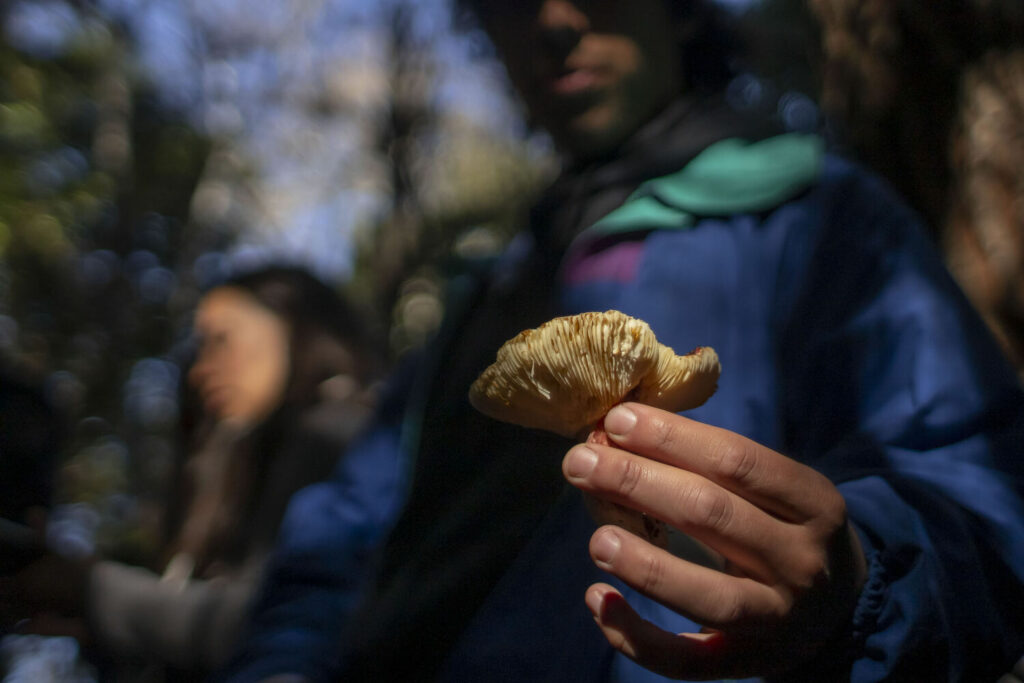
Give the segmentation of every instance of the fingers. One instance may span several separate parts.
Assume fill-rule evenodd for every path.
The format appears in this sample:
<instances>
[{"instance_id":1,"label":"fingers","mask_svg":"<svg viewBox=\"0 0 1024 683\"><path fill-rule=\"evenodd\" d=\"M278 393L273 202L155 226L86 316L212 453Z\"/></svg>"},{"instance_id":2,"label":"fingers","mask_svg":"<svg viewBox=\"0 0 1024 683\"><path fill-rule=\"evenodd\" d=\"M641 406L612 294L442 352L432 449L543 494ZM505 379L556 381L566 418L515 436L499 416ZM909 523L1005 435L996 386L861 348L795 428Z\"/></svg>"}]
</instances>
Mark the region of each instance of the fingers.
<instances>
[{"instance_id":1,"label":"fingers","mask_svg":"<svg viewBox=\"0 0 1024 683\"><path fill-rule=\"evenodd\" d=\"M824 476L814 470L739 435L642 404L626 403L613 408L604 419L604 427L613 444L632 452L697 474L744 498L781 519L798 523L825 516L838 526L844 521L845 509L841 496Z\"/></svg>"},{"instance_id":2,"label":"fingers","mask_svg":"<svg viewBox=\"0 0 1024 683\"><path fill-rule=\"evenodd\" d=\"M829 480L817 472L744 437L643 405L630 403L612 408L594 437L568 451L562 469L571 484L591 494L657 517L718 551L730 562L725 572L691 563L614 526L601 527L591 539L590 552L595 563L644 595L714 631L709 634L671 634L640 618L610 586L592 586L586 598L598 624L612 645L642 665L665 675L693 679L735 677L784 670L795 656L806 657L851 612L865 574L863 554L846 516L845 501Z\"/></svg>"},{"instance_id":3,"label":"fingers","mask_svg":"<svg viewBox=\"0 0 1024 683\"><path fill-rule=\"evenodd\" d=\"M743 657L737 657L729 640L720 632L689 633L677 634L670 633L643 619L634 611L620 593L606 584L595 584L588 589L585 600L596 622L608 641L614 648L644 667L665 677L690 680L705 680L740 675Z\"/></svg>"},{"instance_id":4,"label":"fingers","mask_svg":"<svg viewBox=\"0 0 1024 683\"><path fill-rule=\"evenodd\" d=\"M572 448L563 464L566 476L575 486L619 504L634 508L653 516L707 544L749 574L767 583L776 583L782 572L788 575L789 557L795 547L801 547L801 530L766 513L747 501L703 477L662 463L636 456L612 447L592 443Z\"/></svg>"},{"instance_id":5,"label":"fingers","mask_svg":"<svg viewBox=\"0 0 1024 683\"><path fill-rule=\"evenodd\" d=\"M594 533L590 545L591 556L598 567L618 577L633 588L698 623L717 629L751 628L760 624L777 621L789 607L787 597L768 586L750 578L733 576L677 558L666 551L651 545L615 526L605 526Z\"/></svg>"}]
</instances>

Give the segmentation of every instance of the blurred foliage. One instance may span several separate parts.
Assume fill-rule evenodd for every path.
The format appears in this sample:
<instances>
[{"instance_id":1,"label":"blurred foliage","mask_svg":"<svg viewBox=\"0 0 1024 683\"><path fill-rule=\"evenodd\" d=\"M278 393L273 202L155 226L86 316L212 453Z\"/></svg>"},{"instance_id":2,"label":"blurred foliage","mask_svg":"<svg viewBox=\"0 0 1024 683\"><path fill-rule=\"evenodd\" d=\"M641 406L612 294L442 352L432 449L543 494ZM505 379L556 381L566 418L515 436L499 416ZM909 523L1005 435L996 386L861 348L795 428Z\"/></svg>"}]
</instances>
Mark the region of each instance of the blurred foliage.
<instances>
[{"instance_id":1,"label":"blurred foliage","mask_svg":"<svg viewBox=\"0 0 1024 683\"><path fill-rule=\"evenodd\" d=\"M387 170L388 205L379 220L366 227L357 244L355 271L348 288L353 297L365 303L389 338L389 352L392 358L422 344L437 327L443 315L445 282L463 261L493 257L521 225L527 206L553 170L551 156L532 154L522 138L496 135L458 112L438 107L436 94L440 86L440 67L436 59L436 46L414 36L410 6L399 5L388 15L387 104L373 147Z\"/></svg>"},{"instance_id":2,"label":"blurred foliage","mask_svg":"<svg viewBox=\"0 0 1024 683\"><path fill-rule=\"evenodd\" d=\"M324 67L319 97L291 79L241 88L237 81L254 60L276 73L266 47L248 23L234 32L222 23L213 23L198 77L208 99L192 112L169 103L158 78L138 61L148 37L121 17L116 21L92 4L24 0L0 7L0 23L15 9L33 8L37 25L57 6L64 34L38 50L8 31L0 45L0 351L5 361L33 374L69 421L71 437L63 450L57 502L72 504L59 525L61 542L79 548L92 533L100 552L143 564L155 553L162 501L177 454L177 401L191 312L200 289L232 264L245 264L247 251L231 257L233 248L268 237L293 243L318 237L300 229L291 237L291 220L325 197L316 193L373 195L378 209L364 217L354 240L355 259L347 280L339 284L390 342L390 359L428 338L443 314L444 286L454 260L491 256L506 242L533 192L551 169L544 147L524 147L521 134L490 129L441 104L443 36L413 32L401 3L386 11L384 32L353 24L353 35L384 42L386 48ZM310 171L331 168L333 142L348 153L336 183L310 189ZM310 23L328 4L310 0L293 17ZM340 230L344 217L328 215L320 230ZM267 117L288 107L295 111L286 124ZM347 209L343 200L327 197L327 206ZM318 253L334 264L349 256ZM280 31L298 40L302 31Z\"/></svg>"},{"instance_id":3,"label":"blurred foliage","mask_svg":"<svg viewBox=\"0 0 1024 683\"><path fill-rule=\"evenodd\" d=\"M110 494L131 491L145 500L159 495L173 443L175 423L175 382L136 387L130 384L141 360L166 354L179 334L195 293L191 260L218 238L188 230L189 200L211 145L179 115L162 107L146 81L133 69L128 38L84 4L77 7L75 27L53 54L37 54L0 42L0 351L8 362L38 378L71 425L65 458L70 463L58 484L58 499L90 501L114 518L134 514ZM122 455L138 451L137 461ZM128 551L142 555L146 547Z\"/></svg>"}]
</instances>

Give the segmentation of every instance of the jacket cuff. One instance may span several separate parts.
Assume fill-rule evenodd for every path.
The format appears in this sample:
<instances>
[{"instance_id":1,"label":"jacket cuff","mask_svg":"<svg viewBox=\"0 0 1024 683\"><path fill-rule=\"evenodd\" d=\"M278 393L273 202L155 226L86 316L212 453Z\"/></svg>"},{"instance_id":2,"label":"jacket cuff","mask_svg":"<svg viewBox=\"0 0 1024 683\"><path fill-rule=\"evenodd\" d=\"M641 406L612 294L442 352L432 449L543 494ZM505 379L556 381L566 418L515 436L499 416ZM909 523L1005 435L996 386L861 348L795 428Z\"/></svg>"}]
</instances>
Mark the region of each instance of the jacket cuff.
<instances>
[{"instance_id":1,"label":"jacket cuff","mask_svg":"<svg viewBox=\"0 0 1024 683\"><path fill-rule=\"evenodd\" d=\"M867 638L877 630L878 619L884 605L889 586L886 568L880 552L872 550L866 552L866 558L868 565L867 577L854 610L852 621L852 635L850 645L855 659L863 652Z\"/></svg>"},{"instance_id":2,"label":"jacket cuff","mask_svg":"<svg viewBox=\"0 0 1024 683\"><path fill-rule=\"evenodd\" d=\"M889 591L889 580L882 553L874 548L864 534L857 530L867 565L867 574L850 618L839 625L826 644L820 648L816 654L793 669L780 675L767 677L768 683L817 683L821 681L850 680L853 663L864 655L867 639L877 631L879 618Z\"/></svg>"}]
</instances>

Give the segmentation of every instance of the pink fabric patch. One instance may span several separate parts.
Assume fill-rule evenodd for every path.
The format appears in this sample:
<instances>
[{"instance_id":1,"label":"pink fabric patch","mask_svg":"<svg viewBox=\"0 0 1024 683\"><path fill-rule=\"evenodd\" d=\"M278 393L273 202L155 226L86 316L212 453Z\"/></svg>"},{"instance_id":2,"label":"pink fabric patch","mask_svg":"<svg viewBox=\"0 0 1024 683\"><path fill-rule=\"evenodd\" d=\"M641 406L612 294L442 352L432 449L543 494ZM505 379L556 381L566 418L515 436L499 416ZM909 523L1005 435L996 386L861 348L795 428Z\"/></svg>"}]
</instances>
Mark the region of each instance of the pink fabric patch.
<instances>
[{"instance_id":1,"label":"pink fabric patch","mask_svg":"<svg viewBox=\"0 0 1024 683\"><path fill-rule=\"evenodd\" d=\"M596 281L629 282L633 280L643 254L644 245L643 241L629 241L589 254L585 253L570 257L565 269L565 279L567 283L576 285Z\"/></svg>"}]
</instances>

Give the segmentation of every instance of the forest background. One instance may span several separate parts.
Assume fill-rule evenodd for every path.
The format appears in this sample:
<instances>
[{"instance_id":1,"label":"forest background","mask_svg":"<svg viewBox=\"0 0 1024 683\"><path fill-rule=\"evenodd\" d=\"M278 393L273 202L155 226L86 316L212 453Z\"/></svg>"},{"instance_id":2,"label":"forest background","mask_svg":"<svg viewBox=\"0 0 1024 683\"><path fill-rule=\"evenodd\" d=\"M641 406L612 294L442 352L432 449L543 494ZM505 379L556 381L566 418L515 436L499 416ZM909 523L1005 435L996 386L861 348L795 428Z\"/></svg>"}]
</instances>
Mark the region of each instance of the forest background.
<instances>
[{"instance_id":1,"label":"forest background","mask_svg":"<svg viewBox=\"0 0 1024 683\"><path fill-rule=\"evenodd\" d=\"M0 354L4 365L45 392L66 428L60 452L52 540L71 548L145 564L151 556L163 493L174 462L180 365L188 352L190 315L200 290L234 267L271 260L304 264L359 304L394 359L429 336L442 317L444 283L457 262L495 255L557 165L548 140L530 128L483 36L466 23L453 21L445 0L14 0L0 3ZM954 181L947 155L962 93L959 80L992 46L1019 45L1024 18L1017 1L735 0L726 4L751 38L753 56L728 91L736 106L774 106L788 129L816 131L882 170L940 227L949 207L921 193L942 191ZM1005 143L1014 165L1024 152L1019 136ZM1017 201L1010 223L1022 234L1024 202ZM1023 91L1020 67L999 72ZM1010 270L1024 262L1024 246L1011 248ZM821 104L846 118L822 115ZM976 25L979 11L991 25ZM1010 195L1021 197L1019 179Z\"/></svg>"}]
</instances>

